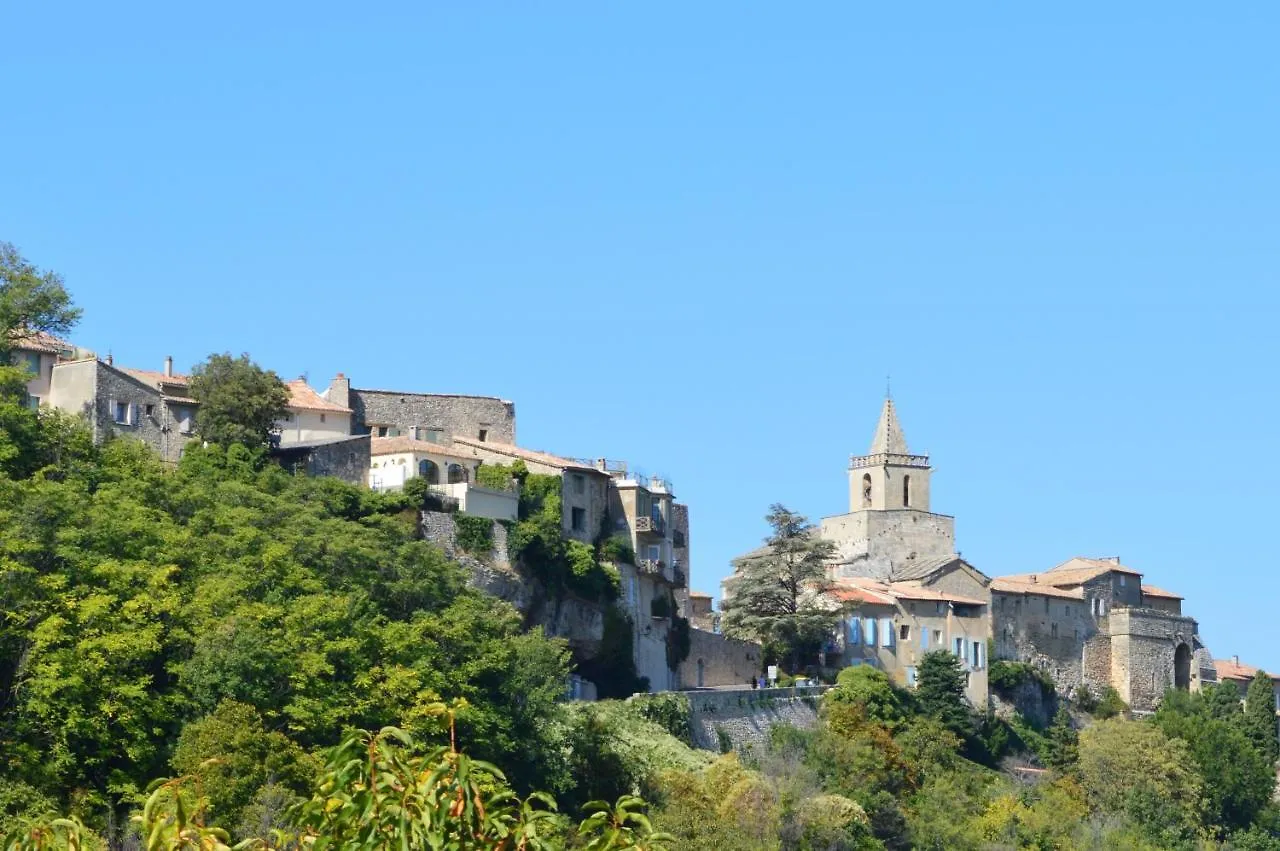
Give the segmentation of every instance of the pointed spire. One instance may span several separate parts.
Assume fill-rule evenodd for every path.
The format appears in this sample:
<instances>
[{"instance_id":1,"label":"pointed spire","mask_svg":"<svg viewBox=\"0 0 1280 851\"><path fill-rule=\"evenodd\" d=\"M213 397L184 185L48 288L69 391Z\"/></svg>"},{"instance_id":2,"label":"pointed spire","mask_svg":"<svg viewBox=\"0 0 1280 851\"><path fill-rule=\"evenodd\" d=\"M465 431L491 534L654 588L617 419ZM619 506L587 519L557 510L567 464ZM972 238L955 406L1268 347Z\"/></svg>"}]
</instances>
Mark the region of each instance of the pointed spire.
<instances>
[{"instance_id":1,"label":"pointed spire","mask_svg":"<svg viewBox=\"0 0 1280 851\"><path fill-rule=\"evenodd\" d=\"M869 452L870 455L883 454L892 454L905 455L909 454L905 436L898 420L892 399L886 397L882 411Z\"/></svg>"}]
</instances>

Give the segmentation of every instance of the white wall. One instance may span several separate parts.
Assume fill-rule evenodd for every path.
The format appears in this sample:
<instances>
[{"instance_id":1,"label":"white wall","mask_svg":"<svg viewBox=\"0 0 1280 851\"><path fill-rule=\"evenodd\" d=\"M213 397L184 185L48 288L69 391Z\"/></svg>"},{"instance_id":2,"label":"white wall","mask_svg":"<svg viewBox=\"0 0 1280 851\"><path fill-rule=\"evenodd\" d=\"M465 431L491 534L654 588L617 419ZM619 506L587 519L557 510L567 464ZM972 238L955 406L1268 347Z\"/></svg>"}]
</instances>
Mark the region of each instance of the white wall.
<instances>
[{"instance_id":1,"label":"white wall","mask_svg":"<svg viewBox=\"0 0 1280 851\"><path fill-rule=\"evenodd\" d=\"M277 423L280 433L280 441L282 446L299 443L343 437L350 435L350 416L342 413L307 410L292 410L288 419Z\"/></svg>"}]
</instances>

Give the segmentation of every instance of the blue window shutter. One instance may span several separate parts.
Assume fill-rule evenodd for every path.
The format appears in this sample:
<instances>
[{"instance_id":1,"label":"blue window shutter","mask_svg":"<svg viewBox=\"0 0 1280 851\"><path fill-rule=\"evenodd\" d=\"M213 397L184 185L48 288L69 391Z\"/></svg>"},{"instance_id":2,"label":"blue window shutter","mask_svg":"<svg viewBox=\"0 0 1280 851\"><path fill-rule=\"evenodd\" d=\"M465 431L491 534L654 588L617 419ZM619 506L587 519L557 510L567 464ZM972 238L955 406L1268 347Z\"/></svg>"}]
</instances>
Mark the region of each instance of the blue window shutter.
<instances>
[{"instance_id":1,"label":"blue window shutter","mask_svg":"<svg viewBox=\"0 0 1280 851\"><path fill-rule=\"evenodd\" d=\"M869 646L875 646L877 632L876 627L877 621L873 618L868 618L865 620L866 642Z\"/></svg>"},{"instance_id":2,"label":"blue window shutter","mask_svg":"<svg viewBox=\"0 0 1280 851\"><path fill-rule=\"evenodd\" d=\"M929 632L928 628L921 627L920 630L920 645L922 650L928 650L929 646Z\"/></svg>"},{"instance_id":3,"label":"blue window shutter","mask_svg":"<svg viewBox=\"0 0 1280 851\"><path fill-rule=\"evenodd\" d=\"M854 645L860 644L861 639L861 626L860 619L856 616L849 619L849 644Z\"/></svg>"},{"instance_id":4,"label":"blue window shutter","mask_svg":"<svg viewBox=\"0 0 1280 851\"><path fill-rule=\"evenodd\" d=\"M891 618L884 618L881 625L882 634L881 639L882 646L889 648L893 646L894 642L894 625Z\"/></svg>"}]
</instances>

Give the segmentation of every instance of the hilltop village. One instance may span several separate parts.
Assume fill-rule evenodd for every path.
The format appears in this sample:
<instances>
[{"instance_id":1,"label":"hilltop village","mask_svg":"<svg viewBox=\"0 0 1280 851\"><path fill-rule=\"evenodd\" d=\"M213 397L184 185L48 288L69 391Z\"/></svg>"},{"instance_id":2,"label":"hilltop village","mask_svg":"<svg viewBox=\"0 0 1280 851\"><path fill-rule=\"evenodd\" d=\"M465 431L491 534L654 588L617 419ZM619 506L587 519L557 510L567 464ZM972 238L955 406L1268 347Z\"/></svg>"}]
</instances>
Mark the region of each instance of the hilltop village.
<instances>
[{"instance_id":1,"label":"hilltop village","mask_svg":"<svg viewBox=\"0 0 1280 851\"><path fill-rule=\"evenodd\" d=\"M306 474L331 476L380 491L400 489L417 479L431 497L421 519L425 536L471 567L475 585L516 603L532 623L568 640L580 665L570 689L575 698L594 699L609 672L601 647L614 644L624 622L637 684L650 691L754 686L766 662L759 644L724 636L710 595L689 588L690 510L676 499L673 482L606 458L559 456L519 445L514 403L494 397L361 388L340 373L320 390L301 379L285 382L290 398L272 452L283 465ZM1244 685L1256 670L1236 658L1214 660L1179 595L1156 586L1116 557L1073 557L1037 572L991 578L957 553L953 517L931 511L929 457L911 453L891 398L885 400L868 453L850 458L848 512L823 518L812 532L832 545L824 598L841 623L823 651L822 668L873 665L907 688L915 685L918 661L930 650L948 649L966 671L968 700L976 707L987 706L989 665L998 659L1028 663L1047 673L1061 695L1097 694L1110 686L1137 713L1153 711L1168 688L1191 690L1229 679ZM29 403L84 415L97 442L110 435L138 439L174 464L195 435L196 400L168 357L159 371L127 367L47 334L33 334L14 345L14 360L33 374L27 388ZM562 539L585 546L611 542L619 593L611 603L580 593L549 595L508 552L508 530L521 514L520 482L492 472L517 470L555 482ZM722 585L722 599L732 599L736 576L749 562L770 556L766 546L734 559L735 572Z\"/></svg>"}]
</instances>

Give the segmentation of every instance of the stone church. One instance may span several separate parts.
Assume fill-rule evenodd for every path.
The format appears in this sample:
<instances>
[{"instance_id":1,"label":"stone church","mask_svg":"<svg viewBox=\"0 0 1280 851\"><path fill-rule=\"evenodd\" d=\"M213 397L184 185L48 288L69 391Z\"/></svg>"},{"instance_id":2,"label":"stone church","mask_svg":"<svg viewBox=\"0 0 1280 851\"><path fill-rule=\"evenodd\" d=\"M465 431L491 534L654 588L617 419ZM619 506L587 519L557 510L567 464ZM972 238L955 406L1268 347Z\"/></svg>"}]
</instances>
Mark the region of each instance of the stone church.
<instances>
[{"instance_id":1,"label":"stone church","mask_svg":"<svg viewBox=\"0 0 1280 851\"><path fill-rule=\"evenodd\" d=\"M1096 694L1109 685L1137 712L1152 711L1168 687L1192 689L1216 680L1212 657L1200 640L1196 621L1182 612L1182 598L1144 582L1140 573L1114 559L1073 558L1048 570L991 579L956 553L955 518L932 511L930 497L931 460L910 450L892 399L885 400L868 453L849 459L849 512L820 519L818 534L834 545L831 598L842 611L841 627L827 660L840 665L873 664L906 687L914 686L919 657L932 650L945 649L956 654L969 676L969 699L978 707L987 702L988 647L994 658L1030 662L1049 673L1061 694L1074 695L1083 687Z\"/></svg>"}]
</instances>

